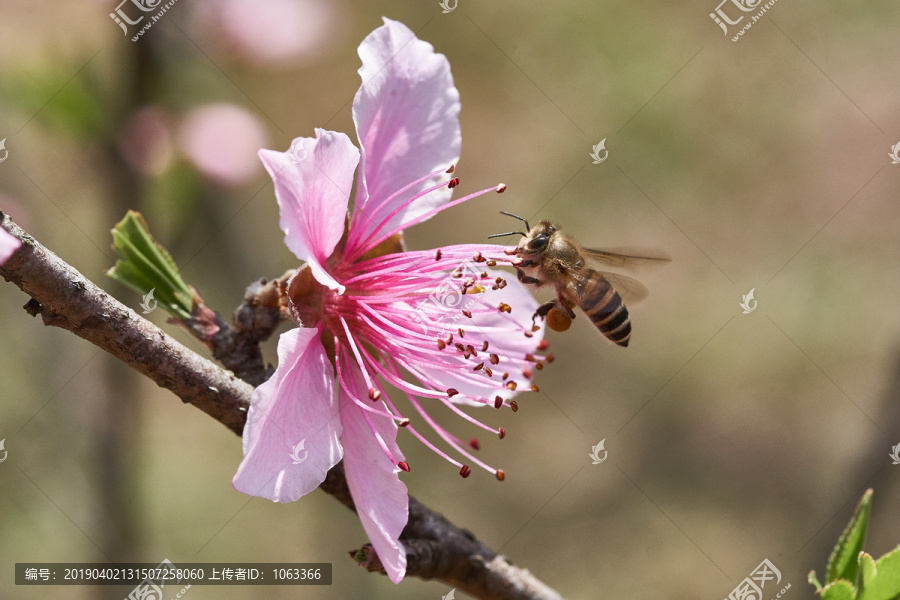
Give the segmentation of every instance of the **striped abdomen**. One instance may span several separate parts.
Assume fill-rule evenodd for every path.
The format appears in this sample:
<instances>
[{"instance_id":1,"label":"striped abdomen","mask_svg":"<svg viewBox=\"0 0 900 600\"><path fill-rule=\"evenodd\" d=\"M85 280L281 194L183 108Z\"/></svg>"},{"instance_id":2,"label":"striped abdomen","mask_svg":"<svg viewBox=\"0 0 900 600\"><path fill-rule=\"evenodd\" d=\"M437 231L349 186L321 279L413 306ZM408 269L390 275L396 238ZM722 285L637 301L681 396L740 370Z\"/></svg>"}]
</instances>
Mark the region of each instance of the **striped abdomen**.
<instances>
[{"instance_id":1,"label":"striped abdomen","mask_svg":"<svg viewBox=\"0 0 900 600\"><path fill-rule=\"evenodd\" d=\"M579 306L603 335L613 342L621 346L627 346L631 335L631 325L627 310L620 296L609 282L597 271L592 271L590 277L583 281L579 282L575 289Z\"/></svg>"}]
</instances>

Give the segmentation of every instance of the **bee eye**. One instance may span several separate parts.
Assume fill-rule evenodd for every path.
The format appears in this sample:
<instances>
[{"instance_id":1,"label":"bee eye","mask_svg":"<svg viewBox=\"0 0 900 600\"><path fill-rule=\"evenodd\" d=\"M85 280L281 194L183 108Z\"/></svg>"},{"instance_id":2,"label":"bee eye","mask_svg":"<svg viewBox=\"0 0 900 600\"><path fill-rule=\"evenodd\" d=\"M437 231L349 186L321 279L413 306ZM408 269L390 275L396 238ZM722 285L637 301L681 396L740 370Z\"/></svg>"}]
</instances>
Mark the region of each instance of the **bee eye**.
<instances>
[{"instance_id":1,"label":"bee eye","mask_svg":"<svg viewBox=\"0 0 900 600\"><path fill-rule=\"evenodd\" d=\"M545 249L548 243L549 237L545 234L538 234L528 245L528 249L533 252L537 252L541 251Z\"/></svg>"}]
</instances>

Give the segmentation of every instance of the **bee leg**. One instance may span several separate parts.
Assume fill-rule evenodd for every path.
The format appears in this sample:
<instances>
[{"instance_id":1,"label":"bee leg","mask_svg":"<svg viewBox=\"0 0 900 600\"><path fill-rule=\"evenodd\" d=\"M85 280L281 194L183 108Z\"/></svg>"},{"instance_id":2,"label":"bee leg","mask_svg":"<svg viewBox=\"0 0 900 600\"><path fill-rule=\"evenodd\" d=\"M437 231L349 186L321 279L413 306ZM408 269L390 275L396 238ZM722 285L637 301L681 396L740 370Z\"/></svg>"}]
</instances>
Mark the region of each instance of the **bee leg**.
<instances>
[{"instance_id":1,"label":"bee leg","mask_svg":"<svg viewBox=\"0 0 900 600\"><path fill-rule=\"evenodd\" d=\"M574 319L576 316L574 312L568 302L560 300L557 305L562 307L570 318Z\"/></svg>"},{"instance_id":2,"label":"bee leg","mask_svg":"<svg viewBox=\"0 0 900 600\"><path fill-rule=\"evenodd\" d=\"M533 325L535 325L538 317L542 319L546 318L546 316L553 308L557 306L557 300L553 300L543 304L538 307L532 317Z\"/></svg>"},{"instance_id":3,"label":"bee leg","mask_svg":"<svg viewBox=\"0 0 900 600\"><path fill-rule=\"evenodd\" d=\"M523 271L517 269L517 276L520 282L524 284L531 284L540 285L541 281L533 277L528 276L523 273Z\"/></svg>"}]
</instances>

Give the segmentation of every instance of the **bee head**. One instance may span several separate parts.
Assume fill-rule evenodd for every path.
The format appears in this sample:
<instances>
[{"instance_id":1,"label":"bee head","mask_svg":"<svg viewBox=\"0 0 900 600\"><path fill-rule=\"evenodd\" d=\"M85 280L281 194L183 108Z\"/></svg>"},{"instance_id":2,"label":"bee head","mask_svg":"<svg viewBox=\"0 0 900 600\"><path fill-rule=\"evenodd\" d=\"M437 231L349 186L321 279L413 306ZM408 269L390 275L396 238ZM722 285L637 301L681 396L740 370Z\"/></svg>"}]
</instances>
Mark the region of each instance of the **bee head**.
<instances>
[{"instance_id":1,"label":"bee head","mask_svg":"<svg viewBox=\"0 0 900 600\"><path fill-rule=\"evenodd\" d=\"M518 245L518 249L520 253L534 255L545 251L556 228L549 221L541 221L525 235Z\"/></svg>"}]
</instances>

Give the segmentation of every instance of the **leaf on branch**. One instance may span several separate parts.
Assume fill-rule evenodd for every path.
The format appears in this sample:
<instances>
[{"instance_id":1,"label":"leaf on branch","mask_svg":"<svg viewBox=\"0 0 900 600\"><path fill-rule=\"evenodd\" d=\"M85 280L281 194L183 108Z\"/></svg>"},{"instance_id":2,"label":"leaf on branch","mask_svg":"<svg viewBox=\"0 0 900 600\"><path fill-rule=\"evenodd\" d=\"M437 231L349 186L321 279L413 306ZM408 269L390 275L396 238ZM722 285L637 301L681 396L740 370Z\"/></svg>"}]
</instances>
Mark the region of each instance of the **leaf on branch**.
<instances>
[{"instance_id":1,"label":"leaf on branch","mask_svg":"<svg viewBox=\"0 0 900 600\"><path fill-rule=\"evenodd\" d=\"M875 561L872 556L864 552L859 556L860 572L860 579L858 600L895 600L900 598L900 546Z\"/></svg>"},{"instance_id":2,"label":"leaf on branch","mask_svg":"<svg viewBox=\"0 0 900 600\"><path fill-rule=\"evenodd\" d=\"M113 241L112 249L122 258L105 274L144 296L153 291L155 300L171 315L184 319L191 317L192 299L192 290L181 277L177 266L168 252L159 244L155 242L141 214L137 212L129 210L125 217L112 229Z\"/></svg>"},{"instance_id":3,"label":"leaf on branch","mask_svg":"<svg viewBox=\"0 0 900 600\"><path fill-rule=\"evenodd\" d=\"M826 571L826 584L842 578L859 586L858 575L859 567L858 558L864 546L871 509L872 488L865 492L856 509L848 525L839 539L828 561Z\"/></svg>"}]
</instances>

